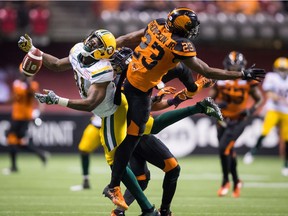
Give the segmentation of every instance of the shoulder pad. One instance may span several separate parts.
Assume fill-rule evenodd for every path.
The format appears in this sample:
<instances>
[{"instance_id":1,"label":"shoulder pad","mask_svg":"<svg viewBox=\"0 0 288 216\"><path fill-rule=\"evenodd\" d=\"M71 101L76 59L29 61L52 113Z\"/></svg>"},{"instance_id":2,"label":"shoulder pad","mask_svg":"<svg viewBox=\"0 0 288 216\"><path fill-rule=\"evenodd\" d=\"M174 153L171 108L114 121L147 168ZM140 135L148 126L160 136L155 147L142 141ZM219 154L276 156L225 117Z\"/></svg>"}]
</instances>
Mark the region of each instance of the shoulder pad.
<instances>
[{"instance_id":1,"label":"shoulder pad","mask_svg":"<svg viewBox=\"0 0 288 216\"><path fill-rule=\"evenodd\" d=\"M173 53L176 55L181 59L183 59L196 56L196 49L194 45L189 39L183 38L176 38L176 46L174 48Z\"/></svg>"},{"instance_id":2,"label":"shoulder pad","mask_svg":"<svg viewBox=\"0 0 288 216\"><path fill-rule=\"evenodd\" d=\"M167 20L163 18L160 18L155 20L157 23L157 24L161 25L165 25L166 21Z\"/></svg>"}]
</instances>

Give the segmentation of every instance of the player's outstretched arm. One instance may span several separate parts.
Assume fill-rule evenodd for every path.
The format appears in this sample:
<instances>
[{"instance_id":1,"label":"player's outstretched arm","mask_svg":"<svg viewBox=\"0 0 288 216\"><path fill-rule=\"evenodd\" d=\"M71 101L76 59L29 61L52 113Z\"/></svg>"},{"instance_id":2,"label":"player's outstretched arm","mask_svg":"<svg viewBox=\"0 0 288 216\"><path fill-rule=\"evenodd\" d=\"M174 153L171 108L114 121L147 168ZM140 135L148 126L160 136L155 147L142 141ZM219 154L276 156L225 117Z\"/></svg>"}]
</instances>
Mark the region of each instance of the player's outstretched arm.
<instances>
[{"instance_id":1,"label":"player's outstretched arm","mask_svg":"<svg viewBox=\"0 0 288 216\"><path fill-rule=\"evenodd\" d=\"M43 53L43 65L50 70L54 71L55 72L59 72L68 70L72 69L72 66L70 62L68 57L67 57L60 59L56 57L46 53Z\"/></svg>"},{"instance_id":2,"label":"player's outstretched arm","mask_svg":"<svg viewBox=\"0 0 288 216\"><path fill-rule=\"evenodd\" d=\"M48 90L44 89L44 94L39 93L35 93L35 97L40 103L44 103L49 105L56 104L76 110L83 111L91 112L94 109L103 101L106 95L106 89L109 82L105 82L107 83L93 84L91 85L89 89L87 94L87 98L83 99L70 99L61 97L55 94L55 92L51 90Z\"/></svg>"},{"instance_id":3,"label":"player's outstretched arm","mask_svg":"<svg viewBox=\"0 0 288 216\"><path fill-rule=\"evenodd\" d=\"M50 70L57 72L60 71L64 71L68 70L73 68L72 67L68 57L60 59L56 57L49 54L45 53L41 51L42 57L43 65ZM25 36L21 36L18 42L18 46L22 51L26 52L30 52L36 49L38 49L33 45L32 38L27 34L23 35Z\"/></svg>"},{"instance_id":4,"label":"player's outstretched arm","mask_svg":"<svg viewBox=\"0 0 288 216\"><path fill-rule=\"evenodd\" d=\"M187 66L192 70L208 78L213 79L220 80L237 79L239 78L247 80L254 80L261 81L265 78L265 74L266 74L264 69L254 68L254 66L251 67L240 72L238 71L229 71L217 68L209 67L205 62L200 59L196 57L193 57L182 61Z\"/></svg>"},{"instance_id":5,"label":"player's outstretched arm","mask_svg":"<svg viewBox=\"0 0 288 216\"><path fill-rule=\"evenodd\" d=\"M133 49L137 47L141 41L141 37L144 36L145 29L144 28L127 34L126 35L118 36L120 37L116 38L117 47L128 47L132 49Z\"/></svg>"}]
</instances>

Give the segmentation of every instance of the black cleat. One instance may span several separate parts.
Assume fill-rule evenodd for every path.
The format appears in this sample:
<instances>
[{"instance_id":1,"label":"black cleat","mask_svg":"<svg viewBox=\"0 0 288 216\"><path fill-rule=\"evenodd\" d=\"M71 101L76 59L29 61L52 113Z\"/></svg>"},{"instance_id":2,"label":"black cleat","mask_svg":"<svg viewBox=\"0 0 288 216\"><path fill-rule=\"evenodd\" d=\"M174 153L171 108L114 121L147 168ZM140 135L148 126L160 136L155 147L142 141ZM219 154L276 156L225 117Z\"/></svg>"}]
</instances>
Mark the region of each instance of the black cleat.
<instances>
[{"instance_id":1,"label":"black cleat","mask_svg":"<svg viewBox=\"0 0 288 216\"><path fill-rule=\"evenodd\" d=\"M220 108L218 106L211 97L208 97L203 100L199 102L196 103L196 105L201 106L202 112L208 116L214 117L215 118L220 121L223 121L223 117Z\"/></svg>"},{"instance_id":2,"label":"black cleat","mask_svg":"<svg viewBox=\"0 0 288 216\"><path fill-rule=\"evenodd\" d=\"M162 209L164 210L159 209L160 213L161 216L173 216L172 212L170 210Z\"/></svg>"},{"instance_id":3,"label":"black cleat","mask_svg":"<svg viewBox=\"0 0 288 216\"><path fill-rule=\"evenodd\" d=\"M83 182L82 187L83 185L83 189L90 189L90 187L91 189L90 184L88 179L85 179Z\"/></svg>"},{"instance_id":4,"label":"black cleat","mask_svg":"<svg viewBox=\"0 0 288 216\"><path fill-rule=\"evenodd\" d=\"M154 207L152 212L141 212L143 213L139 216L161 216L159 211L155 208Z\"/></svg>"},{"instance_id":5,"label":"black cleat","mask_svg":"<svg viewBox=\"0 0 288 216\"><path fill-rule=\"evenodd\" d=\"M125 212L117 209L116 209L112 210L112 211L110 215L111 216L125 216Z\"/></svg>"}]
</instances>

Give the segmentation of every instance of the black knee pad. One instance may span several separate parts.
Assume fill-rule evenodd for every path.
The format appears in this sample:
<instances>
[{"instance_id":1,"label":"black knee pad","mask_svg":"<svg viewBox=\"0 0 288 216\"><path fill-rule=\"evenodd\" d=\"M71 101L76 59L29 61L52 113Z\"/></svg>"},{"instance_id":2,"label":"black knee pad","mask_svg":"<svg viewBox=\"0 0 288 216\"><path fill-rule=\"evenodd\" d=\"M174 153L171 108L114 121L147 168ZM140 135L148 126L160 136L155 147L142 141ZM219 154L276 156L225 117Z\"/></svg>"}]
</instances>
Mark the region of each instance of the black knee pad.
<instances>
[{"instance_id":1,"label":"black knee pad","mask_svg":"<svg viewBox=\"0 0 288 216\"><path fill-rule=\"evenodd\" d=\"M176 167L168 172L165 173L165 175L163 185L164 186L166 182L174 183L177 182L178 178L180 174L181 169L179 165L176 166Z\"/></svg>"}]
</instances>

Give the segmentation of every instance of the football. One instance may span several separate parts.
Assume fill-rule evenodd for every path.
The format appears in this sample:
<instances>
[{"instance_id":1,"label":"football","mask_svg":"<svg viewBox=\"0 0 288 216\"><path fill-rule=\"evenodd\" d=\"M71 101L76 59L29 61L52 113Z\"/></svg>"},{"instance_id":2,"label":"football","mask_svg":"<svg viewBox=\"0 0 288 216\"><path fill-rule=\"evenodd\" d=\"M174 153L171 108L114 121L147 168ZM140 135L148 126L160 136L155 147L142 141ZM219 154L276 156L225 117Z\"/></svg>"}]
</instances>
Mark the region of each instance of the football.
<instances>
[{"instance_id":1,"label":"football","mask_svg":"<svg viewBox=\"0 0 288 216\"><path fill-rule=\"evenodd\" d=\"M28 52L25 56L22 62L22 69L23 73L27 76L33 76L37 73L38 73L42 65L42 53L39 49L35 49L33 50Z\"/></svg>"}]
</instances>

